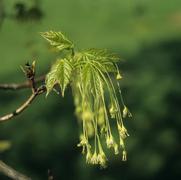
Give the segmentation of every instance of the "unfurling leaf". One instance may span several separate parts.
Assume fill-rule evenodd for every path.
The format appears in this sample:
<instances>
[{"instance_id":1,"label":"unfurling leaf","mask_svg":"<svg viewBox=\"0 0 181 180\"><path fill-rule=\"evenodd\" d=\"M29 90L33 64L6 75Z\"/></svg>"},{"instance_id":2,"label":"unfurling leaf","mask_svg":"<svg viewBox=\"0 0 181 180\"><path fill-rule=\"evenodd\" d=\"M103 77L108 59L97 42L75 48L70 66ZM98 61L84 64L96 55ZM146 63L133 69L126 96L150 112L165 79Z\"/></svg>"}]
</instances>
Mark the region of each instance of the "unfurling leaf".
<instances>
[{"instance_id":1,"label":"unfurling leaf","mask_svg":"<svg viewBox=\"0 0 181 180\"><path fill-rule=\"evenodd\" d=\"M116 72L117 70L115 63L119 61L119 57L113 54L108 52L107 50L103 49L92 49L94 48L83 51L82 52L77 54L77 60L82 62L83 60L84 62L88 61L92 63L96 66L99 66L103 71L110 72Z\"/></svg>"},{"instance_id":2,"label":"unfurling leaf","mask_svg":"<svg viewBox=\"0 0 181 180\"><path fill-rule=\"evenodd\" d=\"M108 62L118 62L120 58L115 55L115 54L108 52L108 50L104 49L100 49L90 48L92 49L87 49L89 50L85 51L85 55L86 54L90 57L91 57L96 60L98 61L100 60L102 62L106 61L106 62L110 61Z\"/></svg>"},{"instance_id":3,"label":"unfurling leaf","mask_svg":"<svg viewBox=\"0 0 181 180\"><path fill-rule=\"evenodd\" d=\"M51 45L57 49L59 51L61 51L65 49L73 49L74 46L72 42L68 39L60 32L49 31L47 32L40 33L50 44Z\"/></svg>"},{"instance_id":4,"label":"unfurling leaf","mask_svg":"<svg viewBox=\"0 0 181 180\"><path fill-rule=\"evenodd\" d=\"M72 66L70 61L65 58L63 59L58 59L54 65L52 66L51 71L47 74L46 78L46 82L47 94L48 96L49 93L53 88L55 84L59 84L61 89L62 95L63 96L64 96L64 92L67 85L69 84L73 67Z\"/></svg>"}]
</instances>

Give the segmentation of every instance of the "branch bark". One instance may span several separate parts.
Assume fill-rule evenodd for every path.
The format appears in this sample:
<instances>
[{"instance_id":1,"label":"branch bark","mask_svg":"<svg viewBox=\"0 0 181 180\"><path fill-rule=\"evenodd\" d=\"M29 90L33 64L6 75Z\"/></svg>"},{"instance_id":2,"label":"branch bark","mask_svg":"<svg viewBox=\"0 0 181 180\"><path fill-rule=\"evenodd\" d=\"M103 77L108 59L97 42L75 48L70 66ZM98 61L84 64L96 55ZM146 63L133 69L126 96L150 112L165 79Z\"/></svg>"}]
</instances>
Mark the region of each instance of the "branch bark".
<instances>
[{"instance_id":1,"label":"branch bark","mask_svg":"<svg viewBox=\"0 0 181 180\"><path fill-rule=\"evenodd\" d=\"M15 170L9 166L4 163L4 162L0 160L0 172L9 177L10 178L14 179L15 180L30 180L32 179L23 174Z\"/></svg>"},{"instance_id":2,"label":"branch bark","mask_svg":"<svg viewBox=\"0 0 181 180\"><path fill-rule=\"evenodd\" d=\"M9 120L18 115L26 109L33 101L37 96L45 92L46 90L45 86L40 86L40 87L36 89L28 99L18 108L13 112L8 114L1 117L0 118L0 122L3 122Z\"/></svg>"},{"instance_id":3,"label":"branch bark","mask_svg":"<svg viewBox=\"0 0 181 180\"><path fill-rule=\"evenodd\" d=\"M4 84L0 84L0 91L1 89L4 90L17 90L27 88L31 88L32 86L31 82L29 81L27 81L22 83L18 83ZM43 75L39 77L34 80L34 81L36 84L40 82L43 82L45 79L45 75Z\"/></svg>"}]
</instances>

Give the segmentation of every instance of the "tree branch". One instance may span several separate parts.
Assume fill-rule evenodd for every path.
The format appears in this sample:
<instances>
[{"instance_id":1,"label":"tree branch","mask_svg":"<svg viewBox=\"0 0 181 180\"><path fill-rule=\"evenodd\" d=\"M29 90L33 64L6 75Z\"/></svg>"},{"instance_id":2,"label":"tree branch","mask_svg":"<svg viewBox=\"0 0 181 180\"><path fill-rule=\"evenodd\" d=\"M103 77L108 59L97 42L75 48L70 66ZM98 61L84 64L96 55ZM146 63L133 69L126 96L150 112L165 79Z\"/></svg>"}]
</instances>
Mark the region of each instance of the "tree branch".
<instances>
[{"instance_id":1,"label":"tree branch","mask_svg":"<svg viewBox=\"0 0 181 180\"><path fill-rule=\"evenodd\" d=\"M9 120L18 115L26 109L32 102L37 96L38 95L39 95L45 92L46 90L45 86L40 86L40 87L36 89L28 99L18 108L13 112L8 114L1 117L0 118L0 122L3 122Z\"/></svg>"},{"instance_id":2,"label":"tree branch","mask_svg":"<svg viewBox=\"0 0 181 180\"><path fill-rule=\"evenodd\" d=\"M23 174L20 173L15 170L9 166L4 163L4 162L0 160L0 172L4 174L10 178L14 179L15 180L30 180L32 179L28 177Z\"/></svg>"},{"instance_id":3,"label":"tree branch","mask_svg":"<svg viewBox=\"0 0 181 180\"><path fill-rule=\"evenodd\" d=\"M1 89L4 90L17 90L27 88L31 88L32 86L31 82L30 81L26 81L26 82L21 83L17 84L19 83L4 84L0 84L0 91ZM36 84L40 82L43 82L45 79L45 75L43 75L39 77L34 80L35 85Z\"/></svg>"},{"instance_id":4,"label":"tree branch","mask_svg":"<svg viewBox=\"0 0 181 180\"><path fill-rule=\"evenodd\" d=\"M35 61L32 61L34 62L30 65L29 63L26 63L24 67L21 67L23 72L24 72L28 80L27 82L20 84L5 84L0 86L3 89L19 89L27 87L30 87L32 91L32 93L30 97L18 108L13 112L8 114L1 117L0 118L0 122L3 122L9 120L18 115L26 109L32 102L36 97L36 96L41 94L45 92L46 91L46 87L43 85L38 88L36 88L36 83L39 82L44 81L45 77L45 76L40 77L37 79L35 79Z\"/></svg>"}]
</instances>

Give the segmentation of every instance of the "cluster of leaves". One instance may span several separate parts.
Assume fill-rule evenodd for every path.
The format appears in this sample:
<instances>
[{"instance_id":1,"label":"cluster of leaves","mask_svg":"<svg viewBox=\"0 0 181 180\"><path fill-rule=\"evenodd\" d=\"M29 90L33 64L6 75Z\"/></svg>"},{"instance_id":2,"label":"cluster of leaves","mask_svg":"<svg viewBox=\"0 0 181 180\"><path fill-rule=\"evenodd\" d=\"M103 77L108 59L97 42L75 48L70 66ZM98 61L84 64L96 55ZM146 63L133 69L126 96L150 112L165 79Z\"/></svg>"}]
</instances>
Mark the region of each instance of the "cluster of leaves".
<instances>
[{"instance_id":1,"label":"cluster of leaves","mask_svg":"<svg viewBox=\"0 0 181 180\"><path fill-rule=\"evenodd\" d=\"M123 123L123 118L130 117L131 114L125 105L122 97L119 82L122 77L119 71L116 63L120 60L118 57L110 53L106 50L96 49L90 49L79 52L75 52L73 43L60 32L49 31L41 34L57 51L68 51L64 58L58 58L47 75L46 80L47 96L56 84L60 85L62 96L64 96L65 89L70 84L72 91L76 110L75 111L78 119L82 127L82 131L80 135L80 143L77 145L83 147L83 154L86 153L86 162L92 164L98 164L103 167L106 167L107 158L103 149L104 145L108 148L113 148L115 154L119 154L119 149L122 149L122 160L126 161L126 150L124 142L125 138L129 135ZM119 138L119 143L116 142L116 138L113 136L110 119L114 119L115 125L117 126ZM115 81L112 80L110 73L113 73ZM92 143L91 138L94 142ZM119 103L121 99L121 104Z\"/></svg>"}]
</instances>

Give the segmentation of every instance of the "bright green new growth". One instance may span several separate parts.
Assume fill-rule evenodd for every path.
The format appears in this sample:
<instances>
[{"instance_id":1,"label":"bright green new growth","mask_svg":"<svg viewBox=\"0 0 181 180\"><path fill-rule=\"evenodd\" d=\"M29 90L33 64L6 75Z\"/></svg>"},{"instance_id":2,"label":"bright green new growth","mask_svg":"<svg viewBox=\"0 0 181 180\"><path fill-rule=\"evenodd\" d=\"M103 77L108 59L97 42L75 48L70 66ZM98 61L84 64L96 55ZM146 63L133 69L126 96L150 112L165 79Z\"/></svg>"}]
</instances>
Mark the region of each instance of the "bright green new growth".
<instances>
[{"instance_id":1,"label":"bright green new growth","mask_svg":"<svg viewBox=\"0 0 181 180\"><path fill-rule=\"evenodd\" d=\"M61 51L65 49L73 49L74 46L72 42L65 37L61 32L57 32L49 31L50 32L41 33L42 36L48 41L49 41L50 44L58 50Z\"/></svg>"},{"instance_id":2,"label":"bright green new growth","mask_svg":"<svg viewBox=\"0 0 181 180\"><path fill-rule=\"evenodd\" d=\"M48 95L50 91L51 91L55 84L59 84L61 88L62 96L64 96L64 92L66 87L69 83L70 81L71 75L73 68L71 63L68 59L64 58L65 59L58 59L52 67L50 72L47 74L46 81L47 95Z\"/></svg>"},{"instance_id":3,"label":"bright green new growth","mask_svg":"<svg viewBox=\"0 0 181 180\"><path fill-rule=\"evenodd\" d=\"M90 49L79 52L74 52L74 46L71 41L66 38L61 32L55 32L51 31L40 34L49 41L51 45L59 51L65 50L69 50L68 54L65 58L59 59L55 62L46 77L47 96L56 84L60 85L62 96L64 96L64 92L68 84L71 86L76 110L75 111L82 128L79 146L83 148L82 153L86 155L86 162L90 164L98 164L102 167L105 167L107 159L104 150L104 146L113 149L115 154L119 154L120 149L122 152L122 160L126 162L127 156L124 140L129 135L123 123L123 118L131 117L131 114L125 105L122 97L119 82L122 77L116 64L120 59L106 50L94 49ZM111 120L115 123L118 132L119 144L113 134L110 122ZM111 77L110 72L114 75L114 82ZM120 106L119 98L121 102Z\"/></svg>"}]
</instances>

